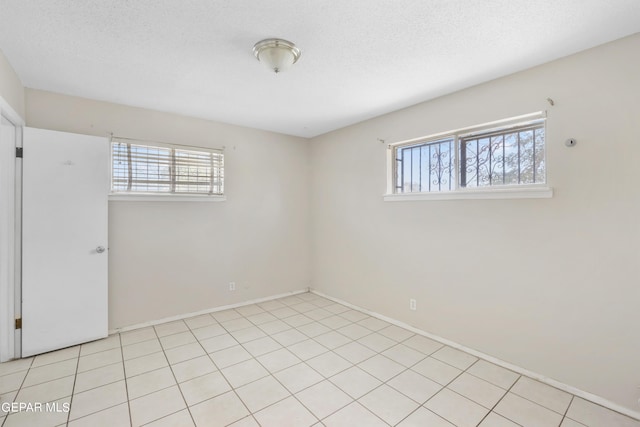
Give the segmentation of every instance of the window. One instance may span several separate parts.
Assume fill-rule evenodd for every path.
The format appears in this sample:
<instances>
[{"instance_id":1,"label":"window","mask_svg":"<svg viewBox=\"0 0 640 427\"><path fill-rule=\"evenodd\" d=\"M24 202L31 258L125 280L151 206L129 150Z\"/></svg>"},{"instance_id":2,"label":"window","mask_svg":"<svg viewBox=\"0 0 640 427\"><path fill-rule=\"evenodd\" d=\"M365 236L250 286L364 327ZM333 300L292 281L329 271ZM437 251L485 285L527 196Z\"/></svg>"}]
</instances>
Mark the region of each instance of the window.
<instances>
[{"instance_id":1,"label":"window","mask_svg":"<svg viewBox=\"0 0 640 427\"><path fill-rule=\"evenodd\" d=\"M142 142L121 138L112 138L111 146L112 158L112 181L111 188L112 194L134 194L222 196L224 192L224 155L222 150L218 150L154 143L154 145L148 145Z\"/></svg>"},{"instance_id":2,"label":"window","mask_svg":"<svg viewBox=\"0 0 640 427\"><path fill-rule=\"evenodd\" d=\"M525 197L550 197L550 189L544 188L546 195L539 191L546 182L545 137L545 119L541 112L531 115L441 134L431 137L393 144L390 146L392 158L390 176L391 186L388 196L416 195L434 193L452 193L439 198L457 198L455 194L474 192L478 193L497 192L507 193L527 189L531 195ZM392 197L393 200L399 200L403 197Z\"/></svg>"}]
</instances>

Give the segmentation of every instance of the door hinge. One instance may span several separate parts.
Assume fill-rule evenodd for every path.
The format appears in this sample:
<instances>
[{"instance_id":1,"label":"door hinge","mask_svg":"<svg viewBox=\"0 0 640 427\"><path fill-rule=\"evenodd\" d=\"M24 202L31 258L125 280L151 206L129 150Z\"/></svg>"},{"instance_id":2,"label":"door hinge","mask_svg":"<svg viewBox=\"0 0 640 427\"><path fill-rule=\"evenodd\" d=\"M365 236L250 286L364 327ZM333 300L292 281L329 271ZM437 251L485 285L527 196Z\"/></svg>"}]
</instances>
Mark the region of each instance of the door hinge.
<instances>
[{"instance_id":1,"label":"door hinge","mask_svg":"<svg viewBox=\"0 0 640 427\"><path fill-rule=\"evenodd\" d=\"M16 320L15 318L15 329L21 329L22 327L22 320L21 318L17 318Z\"/></svg>"},{"instance_id":2,"label":"door hinge","mask_svg":"<svg viewBox=\"0 0 640 427\"><path fill-rule=\"evenodd\" d=\"M23 147L16 147L16 158L23 158Z\"/></svg>"}]
</instances>

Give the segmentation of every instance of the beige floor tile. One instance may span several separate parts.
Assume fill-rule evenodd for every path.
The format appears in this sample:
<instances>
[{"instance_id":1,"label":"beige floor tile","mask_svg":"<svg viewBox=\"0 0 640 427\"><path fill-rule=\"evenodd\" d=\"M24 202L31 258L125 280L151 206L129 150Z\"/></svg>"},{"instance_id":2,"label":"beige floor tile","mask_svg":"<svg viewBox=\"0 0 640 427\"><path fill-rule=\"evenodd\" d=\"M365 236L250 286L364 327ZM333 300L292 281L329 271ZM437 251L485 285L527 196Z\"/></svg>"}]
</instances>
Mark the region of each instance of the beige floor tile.
<instances>
[{"instance_id":1,"label":"beige floor tile","mask_svg":"<svg viewBox=\"0 0 640 427\"><path fill-rule=\"evenodd\" d=\"M232 347L227 348L210 354L209 356L213 361L218 368L221 369L247 360L252 359L252 355L248 352L241 346L237 345Z\"/></svg>"},{"instance_id":2,"label":"beige floor tile","mask_svg":"<svg viewBox=\"0 0 640 427\"><path fill-rule=\"evenodd\" d=\"M313 369L304 363L299 364L291 367L274 374L274 376L292 393L296 393L325 379Z\"/></svg>"},{"instance_id":3,"label":"beige floor tile","mask_svg":"<svg viewBox=\"0 0 640 427\"><path fill-rule=\"evenodd\" d=\"M225 334L205 339L201 339L200 343L207 353L213 353L220 350L234 346L240 344L230 335L225 333Z\"/></svg>"},{"instance_id":4,"label":"beige floor tile","mask_svg":"<svg viewBox=\"0 0 640 427\"><path fill-rule=\"evenodd\" d=\"M113 334L106 338L94 341L88 343L82 344L80 352L80 356L84 356L95 353L120 347L120 338L119 334Z\"/></svg>"},{"instance_id":5,"label":"beige floor tile","mask_svg":"<svg viewBox=\"0 0 640 427\"><path fill-rule=\"evenodd\" d=\"M316 423L317 419L298 401L294 397L289 397L254 414L256 419L262 427L303 427L310 426Z\"/></svg>"},{"instance_id":6,"label":"beige floor tile","mask_svg":"<svg viewBox=\"0 0 640 427\"><path fill-rule=\"evenodd\" d=\"M462 374L455 379L452 383L448 385L448 388L489 409L490 409L503 397L506 392L507 391L479 378L463 372Z\"/></svg>"},{"instance_id":7,"label":"beige floor tile","mask_svg":"<svg viewBox=\"0 0 640 427\"><path fill-rule=\"evenodd\" d=\"M382 355L377 355L358 364L357 366L380 380L384 382L389 380L407 368Z\"/></svg>"},{"instance_id":8,"label":"beige floor tile","mask_svg":"<svg viewBox=\"0 0 640 427\"><path fill-rule=\"evenodd\" d=\"M306 361L306 363L322 375L327 378L353 366L351 363L332 352L327 352Z\"/></svg>"},{"instance_id":9,"label":"beige floor tile","mask_svg":"<svg viewBox=\"0 0 640 427\"><path fill-rule=\"evenodd\" d=\"M145 427L194 427L195 425L188 410L185 409L164 417L145 425Z\"/></svg>"},{"instance_id":10,"label":"beige floor tile","mask_svg":"<svg viewBox=\"0 0 640 427\"><path fill-rule=\"evenodd\" d=\"M149 340L124 346L122 349L124 360L128 360L162 351L163 350L158 339Z\"/></svg>"},{"instance_id":11,"label":"beige floor tile","mask_svg":"<svg viewBox=\"0 0 640 427\"><path fill-rule=\"evenodd\" d=\"M362 338L356 341L376 352L382 352L393 346L397 344L397 342L378 333L373 333Z\"/></svg>"},{"instance_id":12,"label":"beige floor tile","mask_svg":"<svg viewBox=\"0 0 640 427\"><path fill-rule=\"evenodd\" d=\"M127 395L125 381L118 381L118 382L110 384L79 393L73 395L71 410L69 419L74 420L117 405L127 402Z\"/></svg>"},{"instance_id":13,"label":"beige floor tile","mask_svg":"<svg viewBox=\"0 0 640 427\"><path fill-rule=\"evenodd\" d=\"M494 412L524 427L557 427L560 423L562 419L561 415L512 393L508 393L494 408Z\"/></svg>"},{"instance_id":14,"label":"beige floor tile","mask_svg":"<svg viewBox=\"0 0 640 427\"><path fill-rule=\"evenodd\" d=\"M319 419L324 418L353 402L353 398L342 391L329 381L325 380L306 389L296 394L295 397Z\"/></svg>"},{"instance_id":15,"label":"beige floor tile","mask_svg":"<svg viewBox=\"0 0 640 427\"><path fill-rule=\"evenodd\" d=\"M321 320L320 319L320 323L332 329L337 329L344 326L348 325L352 322L338 315L334 315Z\"/></svg>"},{"instance_id":16,"label":"beige floor tile","mask_svg":"<svg viewBox=\"0 0 640 427\"><path fill-rule=\"evenodd\" d=\"M360 403L376 415L391 425L395 425L418 408L419 404L386 385L382 385L359 399Z\"/></svg>"},{"instance_id":17,"label":"beige floor tile","mask_svg":"<svg viewBox=\"0 0 640 427\"><path fill-rule=\"evenodd\" d=\"M277 300L273 300L264 302L256 304L261 308L266 311L273 311L280 308L286 307L286 305Z\"/></svg>"},{"instance_id":18,"label":"beige floor tile","mask_svg":"<svg viewBox=\"0 0 640 427\"><path fill-rule=\"evenodd\" d=\"M414 335L414 336L404 341L403 340L403 345L410 347L426 355L430 355L444 346L444 345L438 342L426 337L419 335Z\"/></svg>"},{"instance_id":19,"label":"beige floor tile","mask_svg":"<svg viewBox=\"0 0 640 427\"><path fill-rule=\"evenodd\" d=\"M459 375L462 371L452 366L428 356L427 358L416 364L411 369L440 384L446 385Z\"/></svg>"},{"instance_id":20,"label":"beige floor tile","mask_svg":"<svg viewBox=\"0 0 640 427\"><path fill-rule=\"evenodd\" d=\"M184 319L184 321L191 330L197 329L208 326L213 325L219 323L209 314L205 314L196 316Z\"/></svg>"},{"instance_id":21,"label":"beige floor tile","mask_svg":"<svg viewBox=\"0 0 640 427\"><path fill-rule=\"evenodd\" d=\"M77 374L75 383L74 392L79 393L87 390L105 385L122 380L124 380L124 368L122 362L116 363Z\"/></svg>"},{"instance_id":22,"label":"beige floor tile","mask_svg":"<svg viewBox=\"0 0 640 427\"><path fill-rule=\"evenodd\" d=\"M203 340L214 337L227 334L227 331L219 324L215 323L204 327L192 330L192 334L199 340Z\"/></svg>"},{"instance_id":23,"label":"beige floor tile","mask_svg":"<svg viewBox=\"0 0 640 427\"><path fill-rule=\"evenodd\" d=\"M244 329L255 326L253 324L243 317L219 323L230 333Z\"/></svg>"},{"instance_id":24,"label":"beige floor tile","mask_svg":"<svg viewBox=\"0 0 640 427\"><path fill-rule=\"evenodd\" d=\"M0 377L29 369L32 363L34 358L28 358L22 359L14 360L2 363L0 363Z\"/></svg>"},{"instance_id":25,"label":"beige floor tile","mask_svg":"<svg viewBox=\"0 0 640 427\"><path fill-rule=\"evenodd\" d=\"M166 350L188 344L196 342L196 337L190 332L181 332L176 334L170 335L160 338L160 342L162 346L162 348Z\"/></svg>"},{"instance_id":26,"label":"beige floor tile","mask_svg":"<svg viewBox=\"0 0 640 427\"><path fill-rule=\"evenodd\" d=\"M290 329L283 331L270 336L283 346L288 346L300 342L304 341L308 339L308 337L295 329Z\"/></svg>"},{"instance_id":27,"label":"beige floor tile","mask_svg":"<svg viewBox=\"0 0 640 427\"><path fill-rule=\"evenodd\" d=\"M80 346L75 346L67 348L42 354L35 357L33 361L32 368L40 367L41 366L76 358L79 357L80 350Z\"/></svg>"},{"instance_id":28,"label":"beige floor tile","mask_svg":"<svg viewBox=\"0 0 640 427\"><path fill-rule=\"evenodd\" d=\"M236 331L230 333L238 342L242 344L261 338L266 337L266 334L262 330L255 326L252 326Z\"/></svg>"},{"instance_id":29,"label":"beige floor tile","mask_svg":"<svg viewBox=\"0 0 640 427\"><path fill-rule=\"evenodd\" d=\"M389 323L379 319L372 317L370 317L359 321L356 323L372 331L378 331L391 325Z\"/></svg>"},{"instance_id":30,"label":"beige floor tile","mask_svg":"<svg viewBox=\"0 0 640 427\"><path fill-rule=\"evenodd\" d=\"M26 387L42 383L71 375L75 375L78 362L77 357L72 359L51 363L51 364L30 369L23 383L23 387Z\"/></svg>"},{"instance_id":31,"label":"beige floor tile","mask_svg":"<svg viewBox=\"0 0 640 427\"><path fill-rule=\"evenodd\" d=\"M572 395L568 393L526 377L521 377L511 389L510 392L518 395L563 415L564 415L572 399Z\"/></svg>"},{"instance_id":32,"label":"beige floor tile","mask_svg":"<svg viewBox=\"0 0 640 427\"><path fill-rule=\"evenodd\" d=\"M77 372L83 372L116 363L122 361L122 351L120 347L119 347L79 357Z\"/></svg>"},{"instance_id":33,"label":"beige floor tile","mask_svg":"<svg viewBox=\"0 0 640 427\"><path fill-rule=\"evenodd\" d=\"M270 313L275 317L279 319L283 319L294 316L299 314L298 312L288 307L285 307L274 310L273 309Z\"/></svg>"},{"instance_id":34,"label":"beige floor tile","mask_svg":"<svg viewBox=\"0 0 640 427\"><path fill-rule=\"evenodd\" d=\"M174 334L181 332L188 331L189 329L184 321L180 320L172 322L164 323L159 325L155 325L154 328L158 337L162 337Z\"/></svg>"},{"instance_id":35,"label":"beige floor tile","mask_svg":"<svg viewBox=\"0 0 640 427\"><path fill-rule=\"evenodd\" d=\"M21 388L15 400L23 402L48 402L71 396L75 379L73 375L33 386Z\"/></svg>"},{"instance_id":36,"label":"beige floor tile","mask_svg":"<svg viewBox=\"0 0 640 427\"><path fill-rule=\"evenodd\" d=\"M423 407L421 407L398 424L398 427L456 427L445 419Z\"/></svg>"},{"instance_id":37,"label":"beige floor tile","mask_svg":"<svg viewBox=\"0 0 640 427\"><path fill-rule=\"evenodd\" d=\"M354 366L331 377L329 380L353 398L357 399L361 397L382 384L382 382L376 378L359 368Z\"/></svg>"},{"instance_id":38,"label":"beige floor tile","mask_svg":"<svg viewBox=\"0 0 640 427\"><path fill-rule=\"evenodd\" d=\"M356 364L361 362L377 354L372 350L365 346L357 342L354 341L334 349L334 352L350 362Z\"/></svg>"},{"instance_id":39,"label":"beige floor tile","mask_svg":"<svg viewBox=\"0 0 640 427\"><path fill-rule=\"evenodd\" d=\"M354 402L349 405L341 409L330 416L323 420L324 425L328 427L352 427L356 426L379 427L388 427L388 424L383 421L363 406L357 402Z\"/></svg>"},{"instance_id":40,"label":"beige floor tile","mask_svg":"<svg viewBox=\"0 0 640 427\"><path fill-rule=\"evenodd\" d=\"M169 365L163 352L160 352L138 358L125 361L125 374L127 378L164 367Z\"/></svg>"},{"instance_id":41,"label":"beige floor tile","mask_svg":"<svg viewBox=\"0 0 640 427\"><path fill-rule=\"evenodd\" d=\"M491 363L483 360L478 360L475 364L468 369L467 372L487 381L504 389L508 389L516 382L520 375L516 373Z\"/></svg>"},{"instance_id":42,"label":"beige floor tile","mask_svg":"<svg viewBox=\"0 0 640 427\"><path fill-rule=\"evenodd\" d=\"M408 397L421 404L422 404L442 389L442 385L439 384L411 370L406 370L390 380L387 384Z\"/></svg>"},{"instance_id":43,"label":"beige floor tile","mask_svg":"<svg viewBox=\"0 0 640 427\"><path fill-rule=\"evenodd\" d=\"M231 388L220 372L215 372L198 377L182 383L179 386L186 401L188 406L191 406L211 398L225 393L231 390Z\"/></svg>"},{"instance_id":44,"label":"beige floor tile","mask_svg":"<svg viewBox=\"0 0 640 427\"><path fill-rule=\"evenodd\" d=\"M23 383L26 376L28 372L25 370L1 376L0 379L0 394L8 393L19 389Z\"/></svg>"},{"instance_id":45,"label":"beige floor tile","mask_svg":"<svg viewBox=\"0 0 640 427\"><path fill-rule=\"evenodd\" d=\"M369 316L359 311L348 309L348 310L341 312L339 315L344 318L352 322L357 322L365 319L369 317Z\"/></svg>"},{"instance_id":46,"label":"beige floor tile","mask_svg":"<svg viewBox=\"0 0 640 427\"><path fill-rule=\"evenodd\" d=\"M186 361L171 365L171 368L178 382L182 382L213 372L217 371L217 368L208 356L202 356Z\"/></svg>"},{"instance_id":47,"label":"beige floor tile","mask_svg":"<svg viewBox=\"0 0 640 427\"><path fill-rule=\"evenodd\" d=\"M334 349L343 346L353 341L351 339L335 331L330 331L330 332L317 336L313 339L328 349Z\"/></svg>"},{"instance_id":48,"label":"beige floor tile","mask_svg":"<svg viewBox=\"0 0 640 427\"><path fill-rule=\"evenodd\" d=\"M269 376L248 384L236 389L238 395L252 413L256 412L291 395L278 381L271 376Z\"/></svg>"},{"instance_id":49,"label":"beige floor tile","mask_svg":"<svg viewBox=\"0 0 640 427\"><path fill-rule=\"evenodd\" d=\"M302 361L292 353L286 349L282 348L273 352L260 356L256 358L269 372L274 373L289 367L297 364Z\"/></svg>"},{"instance_id":50,"label":"beige floor tile","mask_svg":"<svg viewBox=\"0 0 640 427\"><path fill-rule=\"evenodd\" d=\"M242 317L242 315L233 309L229 309L229 310L220 311L211 313L215 320L219 322L223 322L232 320L237 319Z\"/></svg>"},{"instance_id":51,"label":"beige floor tile","mask_svg":"<svg viewBox=\"0 0 640 427\"><path fill-rule=\"evenodd\" d=\"M244 405L234 392L228 392L224 394L190 407L190 411L195 422L198 427L221 427L226 426L249 415L249 413Z\"/></svg>"},{"instance_id":52,"label":"beige floor tile","mask_svg":"<svg viewBox=\"0 0 640 427\"><path fill-rule=\"evenodd\" d=\"M317 321L333 316L333 313L330 312L321 308L316 308L316 309L306 312L305 315L306 316L316 321Z\"/></svg>"},{"instance_id":53,"label":"beige floor tile","mask_svg":"<svg viewBox=\"0 0 640 427\"><path fill-rule=\"evenodd\" d=\"M177 384L171 370L169 367L165 367L136 376L131 377L126 380L129 399L134 399Z\"/></svg>"},{"instance_id":54,"label":"beige floor tile","mask_svg":"<svg viewBox=\"0 0 640 427\"><path fill-rule=\"evenodd\" d=\"M256 304L250 304L252 305L248 305L240 307L235 308L235 311L246 317L258 314L263 313L266 311Z\"/></svg>"},{"instance_id":55,"label":"beige floor tile","mask_svg":"<svg viewBox=\"0 0 640 427\"><path fill-rule=\"evenodd\" d=\"M640 427L640 422L591 402L575 397L571 403L566 415L569 418L584 424L590 427Z\"/></svg>"},{"instance_id":56,"label":"beige floor tile","mask_svg":"<svg viewBox=\"0 0 640 427\"><path fill-rule=\"evenodd\" d=\"M255 325L258 325L277 320L277 318L271 314L266 312L262 312L264 313L260 313L249 316L247 316L247 320L248 320Z\"/></svg>"},{"instance_id":57,"label":"beige floor tile","mask_svg":"<svg viewBox=\"0 0 640 427\"><path fill-rule=\"evenodd\" d=\"M256 357L273 351L282 348L282 346L270 337L267 336L262 338L242 344L243 346L252 356Z\"/></svg>"},{"instance_id":58,"label":"beige floor tile","mask_svg":"<svg viewBox=\"0 0 640 427\"><path fill-rule=\"evenodd\" d=\"M121 333L121 343L123 346L132 344L144 341L154 339L158 339L154 327L148 327L146 328L138 329Z\"/></svg>"},{"instance_id":59,"label":"beige floor tile","mask_svg":"<svg viewBox=\"0 0 640 427\"><path fill-rule=\"evenodd\" d=\"M292 328L291 326L280 320L276 320L274 321L258 325L258 327L266 333L272 335Z\"/></svg>"},{"instance_id":60,"label":"beige floor tile","mask_svg":"<svg viewBox=\"0 0 640 427\"><path fill-rule=\"evenodd\" d=\"M374 332L360 325L352 323L352 324L343 327L336 330L341 334L344 335L353 340L357 340Z\"/></svg>"},{"instance_id":61,"label":"beige floor tile","mask_svg":"<svg viewBox=\"0 0 640 427\"><path fill-rule=\"evenodd\" d=\"M310 323L314 322L314 320L308 317L303 314L300 313L293 316L287 317L282 319L283 321L292 327L296 328Z\"/></svg>"},{"instance_id":62,"label":"beige floor tile","mask_svg":"<svg viewBox=\"0 0 640 427\"><path fill-rule=\"evenodd\" d=\"M269 375L269 372L255 360L253 359L222 369L221 371L233 388L236 388L261 378Z\"/></svg>"},{"instance_id":63,"label":"beige floor tile","mask_svg":"<svg viewBox=\"0 0 640 427\"><path fill-rule=\"evenodd\" d=\"M321 345L315 341L310 339L292 345L287 347L287 349L297 356L300 359L305 361L312 358L329 351L330 350Z\"/></svg>"},{"instance_id":64,"label":"beige floor tile","mask_svg":"<svg viewBox=\"0 0 640 427\"><path fill-rule=\"evenodd\" d=\"M560 427L588 427L583 424L579 423L576 421L572 420L569 418L564 418L562 424L561 423ZM518 426L514 424L512 424L515 426Z\"/></svg>"},{"instance_id":65,"label":"beige floor tile","mask_svg":"<svg viewBox=\"0 0 640 427\"><path fill-rule=\"evenodd\" d=\"M494 412L489 413L485 418L478 427L519 427L519 425L499 415ZM577 427L579 426L564 426L564 424L560 427Z\"/></svg>"},{"instance_id":66,"label":"beige floor tile","mask_svg":"<svg viewBox=\"0 0 640 427\"><path fill-rule=\"evenodd\" d=\"M186 407L181 394L177 386L174 386L130 401L130 406L132 425L135 427L151 422L173 413L180 411Z\"/></svg>"},{"instance_id":67,"label":"beige floor tile","mask_svg":"<svg viewBox=\"0 0 640 427\"><path fill-rule=\"evenodd\" d=\"M289 307L300 313L305 313L313 310L317 308L318 307L314 305L307 302L303 302L298 304L292 305Z\"/></svg>"},{"instance_id":68,"label":"beige floor tile","mask_svg":"<svg viewBox=\"0 0 640 427\"><path fill-rule=\"evenodd\" d=\"M313 322L308 324L300 326L297 329L308 337L312 338L317 336L331 331L330 328L317 322Z\"/></svg>"},{"instance_id":69,"label":"beige floor tile","mask_svg":"<svg viewBox=\"0 0 640 427\"><path fill-rule=\"evenodd\" d=\"M69 422L68 427L115 427L113 426L123 427L130 426L130 419L128 403L123 403L118 405Z\"/></svg>"},{"instance_id":70,"label":"beige floor tile","mask_svg":"<svg viewBox=\"0 0 640 427\"><path fill-rule=\"evenodd\" d=\"M426 355L418 351L406 346L402 344L399 344L386 350L382 354L392 360L406 367L409 367L414 365L426 357Z\"/></svg>"},{"instance_id":71,"label":"beige floor tile","mask_svg":"<svg viewBox=\"0 0 640 427\"><path fill-rule=\"evenodd\" d=\"M378 333L397 342L401 342L415 335L414 333L407 330L394 325L391 325L378 331Z\"/></svg>"},{"instance_id":72,"label":"beige floor tile","mask_svg":"<svg viewBox=\"0 0 640 427\"><path fill-rule=\"evenodd\" d=\"M476 427L487 414L489 410L466 398L452 391L445 388L438 393L424 404L426 408L459 427Z\"/></svg>"},{"instance_id":73,"label":"beige floor tile","mask_svg":"<svg viewBox=\"0 0 640 427\"><path fill-rule=\"evenodd\" d=\"M478 360L478 358L462 351L446 346L430 355L432 357L455 367L459 369L464 370L470 367L474 363Z\"/></svg>"},{"instance_id":74,"label":"beige floor tile","mask_svg":"<svg viewBox=\"0 0 640 427\"><path fill-rule=\"evenodd\" d=\"M164 352L169 363L169 364L173 364L178 363L198 357L205 355L206 353L201 344L197 342L195 343L188 344L181 346L166 350Z\"/></svg>"}]
</instances>

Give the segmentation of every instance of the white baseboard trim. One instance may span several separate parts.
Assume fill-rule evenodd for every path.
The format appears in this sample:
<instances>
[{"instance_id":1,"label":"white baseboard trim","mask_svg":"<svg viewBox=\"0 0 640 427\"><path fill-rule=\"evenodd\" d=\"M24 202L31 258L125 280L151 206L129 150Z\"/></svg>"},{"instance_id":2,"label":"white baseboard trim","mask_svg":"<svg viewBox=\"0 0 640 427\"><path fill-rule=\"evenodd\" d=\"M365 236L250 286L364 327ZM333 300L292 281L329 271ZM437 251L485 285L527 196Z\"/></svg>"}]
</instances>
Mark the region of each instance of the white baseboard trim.
<instances>
[{"instance_id":1,"label":"white baseboard trim","mask_svg":"<svg viewBox=\"0 0 640 427\"><path fill-rule=\"evenodd\" d=\"M314 289L310 289L311 294L312 293L366 314L439 342L443 344L460 350L473 355L479 358L551 386L617 412L635 419L640 420L640 413L627 408L601 397L545 376L541 374L534 372L465 346L414 327L405 323L358 306L337 298L328 295Z\"/></svg>"},{"instance_id":2,"label":"white baseboard trim","mask_svg":"<svg viewBox=\"0 0 640 427\"><path fill-rule=\"evenodd\" d=\"M303 293L309 292L309 288L298 290L270 296L246 301L242 302L189 313L164 318L141 323L122 327L108 330L109 335L143 328L173 321L182 320L188 318L197 316L235 308L258 303L266 302L272 300Z\"/></svg>"}]
</instances>

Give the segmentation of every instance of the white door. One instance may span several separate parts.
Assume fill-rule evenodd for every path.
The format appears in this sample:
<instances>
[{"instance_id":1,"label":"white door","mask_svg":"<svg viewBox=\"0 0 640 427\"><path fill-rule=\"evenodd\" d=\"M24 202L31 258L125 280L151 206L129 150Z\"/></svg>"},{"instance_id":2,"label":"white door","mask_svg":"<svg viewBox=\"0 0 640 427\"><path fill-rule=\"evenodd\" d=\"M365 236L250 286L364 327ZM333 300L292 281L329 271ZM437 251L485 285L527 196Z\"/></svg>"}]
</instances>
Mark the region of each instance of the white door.
<instances>
[{"instance_id":1,"label":"white door","mask_svg":"<svg viewBox=\"0 0 640 427\"><path fill-rule=\"evenodd\" d=\"M105 337L108 333L107 290L107 230L108 194L110 178L108 140L104 138L29 128L24 128L23 141L23 229L22 320L22 357L29 356Z\"/></svg>"}]
</instances>

